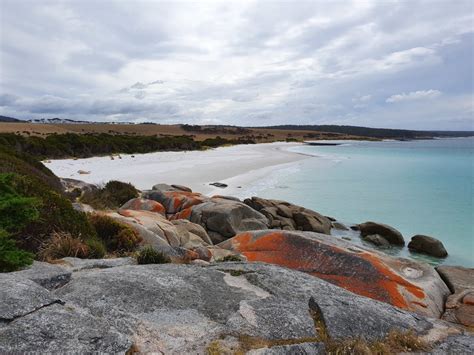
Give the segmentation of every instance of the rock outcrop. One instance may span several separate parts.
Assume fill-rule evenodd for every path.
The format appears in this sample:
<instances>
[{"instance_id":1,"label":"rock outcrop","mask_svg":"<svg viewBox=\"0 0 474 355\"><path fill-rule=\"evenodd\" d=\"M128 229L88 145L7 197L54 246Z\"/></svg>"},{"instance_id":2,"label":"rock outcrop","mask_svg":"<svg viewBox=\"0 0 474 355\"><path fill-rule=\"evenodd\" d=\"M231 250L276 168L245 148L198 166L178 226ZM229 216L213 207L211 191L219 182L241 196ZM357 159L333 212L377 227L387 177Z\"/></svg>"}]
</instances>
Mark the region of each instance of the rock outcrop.
<instances>
[{"instance_id":1,"label":"rock outcrop","mask_svg":"<svg viewBox=\"0 0 474 355\"><path fill-rule=\"evenodd\" d=\"M360 337L369 340L381 339L391 331L411 329L439 349L455 346L458 352L467 352L474 344L473 336L452 327L449 323L417 315L371 299L360 296L307 274L273 265L254 263L223 263L204 267L189 265L143 265L121 266L104 269L86 269L74 273L70 281L60 288L50 291L19 275L0 274L0 292L0 353L36 352L65 353L110 353L139 352L204 354L211 345L224 348L232 346L239 351L245 338L262 339L266 345L253 345L264 353L285 353L293 349L323 349L322 340L327 336L333 340Z\"/></svg>"},{"instance_id":2,"label":"rock outcrop","mask_svg":"<svg viewBox=\"0 0 474 355\"><path fill-rule=\"evenodd\" d=\"M397 307L433 317L440 317L443 311L445 298L450 294L449 290L436 272L431 266L406 259L398 259L379 252L355 246L346 241L320 234L308 232L297 232L268 230L242 233L220 244L220 247L242 253L250 261L260 261L284 266L304 272L325 280L358 294L391 304Z\"/></svg>"},{"instance_id":3,"label":"rock outcrop","mask_svg":"<svg viewBox=\"0 0 474 355\"><path fill-rule=\"evenodd\" d=\"M267 199L257 197L253 197L244 201L248 205L261 213L267 217L271 228L287 230L294 230L311 231L326 234L330 234L331 226L331 220L314 211L284 201Z\"/></svg>"},{"instance_id":4,"label":"rock outcrop","mask_svg":"<svg viewBox=\"0 0 474 355\"><path fill-rule=\"evenodd\" d=\"M429 236L421 235L416 235L411 238L411 240L408 245L408 248L412 251L429 255L440 258L447 257L448 254L442 242L435 238Z\"/></svg>"},{"instance_id":5,"label":"rock outcrop","mask_svg":"<svg viewBox=\"0 0 474 355\"><path fill-rule=\"evenodd\" d=\"M140 198L135 198L130 200L123 205L122 204L121 209L126 210L140 210L149 211L161 214L161 215L166 216L166 211L163 205L156 201Z\"/></svg>"},{"instance_id":6,"label":"rock outcrop","mask_svg":"<svg viewBox=\"0 0 474 355\"><path fill-rule=\"evenodd\" d=\"M446 302L446 310L443 315L443 319L456 323L471 327L474 327L474 269L454 266L438 266L436 269L449 287L452 293L448 298Z\"/></svg>"},{"instance_id":7,"label":"rock outcrop","mask_svg":"<svg viewBox=\"0 0 474 355\"><path fill-rule=\"evenodd\" d=\"M404 238L400 232L394 228L385 224L373 222L366 222L358 225L362 238L372 235L377 235L380 237L385 239L388 243L393 245L404 246L405 244Z\"/></svg>"}]
</instances>

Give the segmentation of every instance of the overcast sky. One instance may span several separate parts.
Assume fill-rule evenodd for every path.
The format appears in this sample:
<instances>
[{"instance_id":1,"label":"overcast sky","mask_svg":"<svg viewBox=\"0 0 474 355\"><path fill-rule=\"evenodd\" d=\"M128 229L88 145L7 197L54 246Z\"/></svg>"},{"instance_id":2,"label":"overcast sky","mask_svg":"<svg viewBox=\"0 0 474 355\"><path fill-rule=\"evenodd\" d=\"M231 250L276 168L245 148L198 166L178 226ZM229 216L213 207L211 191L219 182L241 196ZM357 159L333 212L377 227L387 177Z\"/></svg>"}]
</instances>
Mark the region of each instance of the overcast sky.
<instances>
[{"instance_id":1,"label":"overcast sky","mask_svg":"<svg viewBox=\"0 0 474 355\"><path fill-rule=\"evenodd\" d=\"M246 125L258 126L280 124L338 124L421 129L473 129L473 75L474 9L472 0L426 1L244 1L95 1L1 0L0 114L21 118L57 117L83 120Z\"/></svg>"}]
</instances>

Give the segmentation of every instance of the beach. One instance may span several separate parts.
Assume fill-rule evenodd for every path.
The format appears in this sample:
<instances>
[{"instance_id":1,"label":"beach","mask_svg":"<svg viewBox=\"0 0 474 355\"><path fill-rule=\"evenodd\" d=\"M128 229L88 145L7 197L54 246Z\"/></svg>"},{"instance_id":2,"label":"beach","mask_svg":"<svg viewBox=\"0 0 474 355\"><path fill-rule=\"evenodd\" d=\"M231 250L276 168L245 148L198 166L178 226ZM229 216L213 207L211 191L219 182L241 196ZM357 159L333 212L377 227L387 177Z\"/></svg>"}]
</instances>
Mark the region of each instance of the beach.
<instances>
[{"instance_id":1,"label":"beach","mask_svg":"<svg viewBox=\"0 0 474 355\"><path fill-rule=\"evenodd\" d=\"M278 142L276 143L241 145L198 151L163 152L129 155L125 154L115 155L113 159L109 156L80 159L66 159L46 161L45 165L60 177L77 179L96 184L103 184L110 180L118 180L133 183L138 189L148 189L155 184L159 183L178 184L185 185L196 191L210 195L218 194L237 195L245 188L277 171L281 171L299 161L311 157L300 153L287 151L301 143L286 143ZM228 184L227 188L214 187L209 184L214 182L220 182ZM78 171L87 172L82 174Z\"/></svg>"}]
</instances>

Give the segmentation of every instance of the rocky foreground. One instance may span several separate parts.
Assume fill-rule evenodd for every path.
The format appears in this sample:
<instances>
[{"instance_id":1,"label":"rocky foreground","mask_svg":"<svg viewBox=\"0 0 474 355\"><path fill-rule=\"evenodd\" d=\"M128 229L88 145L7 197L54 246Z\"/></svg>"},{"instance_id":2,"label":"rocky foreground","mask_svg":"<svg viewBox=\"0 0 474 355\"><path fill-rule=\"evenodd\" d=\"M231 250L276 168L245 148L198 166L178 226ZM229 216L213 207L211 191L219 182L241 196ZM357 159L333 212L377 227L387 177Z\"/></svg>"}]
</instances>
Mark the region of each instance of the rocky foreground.
<instances>
[{"instance_id":1,"label":"rocky foreground","mask_svg":"<svg viewBox=\"0 0 474 355\"><path fill-rule=\"evenodd\" d=\"M151 246L171 259L173 264L137 265L134 258L87 260L64 258L54 264L35 262L30 269L0 275L0 353L21 352L105 352L218 353L311 354L326 353L330 342L361 338L367 341L382 341L394 331L412 331L428 348L423 350L435 353L474 353L474 269L443 266L436 270L427 264L393 257L371 248L358 246L330 235L335 229L355 228L363 239L378 245L405 245L404 238L399 232L386 225L371 222L349 227L313 211L281 201L255 198L243 201L223 196L206 197L185 187L159 184L114 211L95 211L88 206L76 204L76 208L92 213L105 214L129 225L141 235L143 245ZM437 241L417 236L415 243L418 251L443 254ZM94 189L91 185L68 181L67 188Z\"/></svg>"}]
</instances>

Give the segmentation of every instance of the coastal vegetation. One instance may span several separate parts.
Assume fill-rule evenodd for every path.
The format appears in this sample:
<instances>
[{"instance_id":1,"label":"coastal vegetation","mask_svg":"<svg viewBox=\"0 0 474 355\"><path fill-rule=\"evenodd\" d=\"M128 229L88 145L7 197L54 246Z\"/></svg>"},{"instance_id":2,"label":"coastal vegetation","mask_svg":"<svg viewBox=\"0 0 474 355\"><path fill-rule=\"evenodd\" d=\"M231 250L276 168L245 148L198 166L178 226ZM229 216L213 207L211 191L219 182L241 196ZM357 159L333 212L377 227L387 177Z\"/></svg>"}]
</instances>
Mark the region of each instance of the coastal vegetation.
<instances>
[{"instance_id":1,"label":"coastal vegetation","mask_svg":"<svg viewBox=\"0 0 474 355\"><path fill-rule=\"evenodd\" d=\"M424 131L400 129L375 128L355 126L341 125L280 125L276 126L268 126L267 129L287 130L298 131L319 132L339 134L382 139L424 139L436 137L469 137L474 135L474 131Z\"/></svg>"},{"instance_id":2,"label":"coastal vegetation","mask_svg":"<svg viewBox=\"0 0 474 355\"><path fill-rule=\"evenodd\" d=\"M174 151L197 150L235 144L254 144L254 140L246 138L229 139L218 136L200 141L195 140L190 136L185 135L179 136L145 136L101 133L97 134L77 134L73 133L59 134L52 134L45 137L23 135L8 133L0 134L0 149L7 150L13 150L19 154L25 154L40 159L83 158L95 156L115 154L134 154L161 151Z\"/></svg>"},{"instance_id":3,"label":"coastal vegetation","mask_svg":"<svg viewBox=\"0 0 474 355\"><path fill-rule=\"evenodd\" d=\"M137 262L139 265L150 264L159 264L170 263L171 261L169 257L151 247L152 246L146 246L137 253L136 258Z\"/></svg>"}]
</instances>

